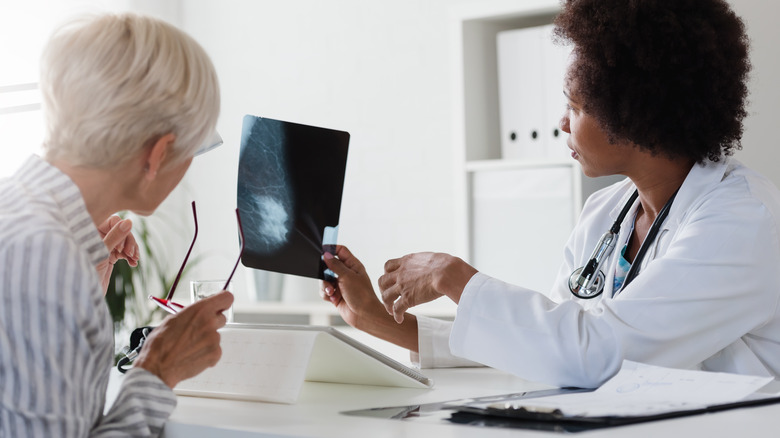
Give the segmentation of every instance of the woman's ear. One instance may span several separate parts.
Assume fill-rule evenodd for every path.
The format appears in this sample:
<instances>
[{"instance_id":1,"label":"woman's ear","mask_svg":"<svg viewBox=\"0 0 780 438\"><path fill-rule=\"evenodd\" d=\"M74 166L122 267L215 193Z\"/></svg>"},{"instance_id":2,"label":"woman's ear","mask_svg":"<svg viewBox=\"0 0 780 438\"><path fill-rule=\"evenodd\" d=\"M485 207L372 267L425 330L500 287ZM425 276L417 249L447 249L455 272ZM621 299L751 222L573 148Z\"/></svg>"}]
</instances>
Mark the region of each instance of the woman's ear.
<instances>
[{"instance_id":1,"label":"woman's ear","mask_svg":"<svg viewBox=\"0 0 780 438\"><path fill-rule=\"evenodd\" d=\"M149 149L145 157L144 170L144 178L148 180L152 180L156 178L157 174L171 150L176 137L173 133L169 133L160 137Z\"/></svg>"}]
</instances>

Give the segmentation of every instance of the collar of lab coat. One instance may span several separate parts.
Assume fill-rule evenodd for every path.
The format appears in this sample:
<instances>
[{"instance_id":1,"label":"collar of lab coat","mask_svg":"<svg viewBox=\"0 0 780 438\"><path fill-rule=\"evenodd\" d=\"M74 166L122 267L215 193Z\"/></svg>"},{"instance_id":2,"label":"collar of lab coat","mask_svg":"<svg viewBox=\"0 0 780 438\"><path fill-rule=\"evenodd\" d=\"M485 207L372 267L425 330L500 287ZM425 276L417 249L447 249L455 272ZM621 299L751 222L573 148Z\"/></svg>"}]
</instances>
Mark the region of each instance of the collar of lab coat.
<instances>
[{"instance_id":1,"label":"collar of lab coat","mask_svg":"<svg viewBox=\"0 0 780 438\"><path fill-rule=\"evenodd\" d=\"M710 187L719 183L723 178L732 160L727 156L717 163L708 160L704 163L694 165L684 181L677 194L666 219L662 225L655 240L648 249L648 254L642 262L640 268L644 268L649 261L657 257L659 250L659 243L663 254L665 245L660 242L666 241L666 236L672 235L686 215L692 202ZM634 219L639 203L638 198L634 203L621 224L621 230L617 238L617 247L615 252L619 253L621 245L628 240L627 232L632 229L630 225ZM625 191L619 203L609 212L613 222L618 217L620 212L636 188L634 184L627 178L625 182Z\"/></svg>"},{"instance_id":2,"label":"collar of lab coat","mask_svg":"<svg viewBox=\"0 0 780 438\"><path fill-rule=\"evenodd\" d=\"M666 222L677 224L684 218L692 202L703 193L709 191L708 188L716 185L723 180L724 176L732 161L730 157L724 157L718 162L714 162L707 160L702 164L695 164L684 181L673 203Z\"/></svg>"},{"instance_id":3,"label":"collar of lab coat","mask_svg":"<svg viewBox=\"0 0 780 438\"><path fill-rule=\"evenodd\" d=\"M723 179L727 169L732 160L729 156L718 162L713 162L708 160L701 164L695 164L690 171L679 190L672 205L662 230L668 229L671 224L677 224L684 216L691 202L709 187L715 185ZM615 221L625 204L636 189L635 185L627 178L624 183L626 187L619 203L614 206L610 213L610 217ZM632 221L640 200L637 199L621 225L621 231L624 225Z\"/></svg>"}]
</instances>

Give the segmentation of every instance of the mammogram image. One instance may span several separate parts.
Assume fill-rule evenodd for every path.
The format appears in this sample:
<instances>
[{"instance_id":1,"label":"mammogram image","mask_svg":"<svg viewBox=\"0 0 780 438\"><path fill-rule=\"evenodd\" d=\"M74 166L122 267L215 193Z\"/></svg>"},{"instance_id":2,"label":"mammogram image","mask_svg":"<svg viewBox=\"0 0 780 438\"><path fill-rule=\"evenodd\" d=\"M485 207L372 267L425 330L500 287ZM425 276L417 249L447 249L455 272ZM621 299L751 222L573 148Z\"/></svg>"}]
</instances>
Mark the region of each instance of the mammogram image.
<instances>
[{"instance_id":1,"label":"mammogram image","mask_svg":"<svg viewBox=\"0 0 780 438\"><path fill-rule=\"evenodd\" d=\"M315 278L323 278L324 264L321 259L324 249L331 248L336 242L349 138L346 132L248 115L244 117L238 175L238 206L246 241L242 261L247 267Z\"/></svg>"}]
</instances>

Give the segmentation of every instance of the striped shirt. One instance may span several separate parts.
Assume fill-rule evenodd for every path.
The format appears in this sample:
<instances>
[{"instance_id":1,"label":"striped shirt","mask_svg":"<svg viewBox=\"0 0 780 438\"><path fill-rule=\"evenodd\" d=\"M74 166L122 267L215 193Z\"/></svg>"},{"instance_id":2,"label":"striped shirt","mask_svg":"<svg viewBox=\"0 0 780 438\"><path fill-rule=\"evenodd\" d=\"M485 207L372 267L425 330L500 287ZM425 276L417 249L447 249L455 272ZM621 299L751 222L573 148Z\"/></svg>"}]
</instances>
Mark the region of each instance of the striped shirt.
<instances>
[{"instance_id":1,"label":"striped shirt","mask_svg":"<svg viewBox=\"0 0 780 438\"><path fill-rule=\"evenodd\" d=\"M78 188L65 174L38 157L32 156L12 177L0 180L0 438L47 437L157 436L176 404L174 393L157 377L142 369L133 369L125 375L119 395L109 411L103 414L114 347L112 325L95 266L109 254L87 210Z\"/></svg>"}]
</instances>

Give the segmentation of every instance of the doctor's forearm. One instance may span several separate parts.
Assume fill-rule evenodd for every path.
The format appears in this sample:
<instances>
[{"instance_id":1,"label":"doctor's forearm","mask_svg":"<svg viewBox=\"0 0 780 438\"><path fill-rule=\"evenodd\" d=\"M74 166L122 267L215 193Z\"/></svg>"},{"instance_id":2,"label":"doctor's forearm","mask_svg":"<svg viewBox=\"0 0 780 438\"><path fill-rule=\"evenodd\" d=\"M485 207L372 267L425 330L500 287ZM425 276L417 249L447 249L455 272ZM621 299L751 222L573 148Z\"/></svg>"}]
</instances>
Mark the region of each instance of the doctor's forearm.
<instances>
[{"instance_id":1,"label":"doctor's forearm","mask_svg":"<svg viewBox=\"0 0 780 438\"><path fill-rule=\"evenodd\" d=\"M395 320L392 315L386 313L378 315L375 315L370 318L359 319L355 327L379 338L416 353L419 352L418 339L418 332L416 315L405 313L403 322L399 324Z\"/></svg>"},{"instance_id":2,"label":"doctor's forearm","mask_svg":"<svg viewBox=\"0 0 780 438\"><path fill-rule=\"evenodd\" d=\"M479 271L461 259L453 256L449 256L448 260L441 268L437 269L435 276L434 287L436 291L446 296L458 305L460 298L470 279Z\"/></svg>"}]
</instances>

